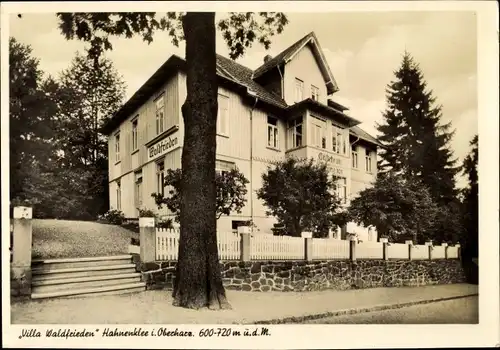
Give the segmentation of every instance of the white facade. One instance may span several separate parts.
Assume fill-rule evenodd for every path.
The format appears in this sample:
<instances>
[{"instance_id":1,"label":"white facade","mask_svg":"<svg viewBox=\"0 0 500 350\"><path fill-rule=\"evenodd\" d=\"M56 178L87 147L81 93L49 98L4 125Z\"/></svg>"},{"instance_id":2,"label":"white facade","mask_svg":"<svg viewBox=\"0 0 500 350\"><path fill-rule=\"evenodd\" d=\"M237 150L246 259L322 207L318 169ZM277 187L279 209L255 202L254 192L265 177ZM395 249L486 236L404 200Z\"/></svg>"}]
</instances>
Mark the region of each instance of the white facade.
<instances>
[{"instance_id":1,"label":"white facade","mask_svg":"<svg viewBox=\"0 0 500 350\"><path fill-rule=\"evenodd\" d=\"M339 193L346 198L345 205L360 191L372 183L376 175L376 143L358 135L353 125L360 123L327 105L329 98L325 74L318 66L317 50L313 39L294 52L292 59L282 64L279 76L269 71L267 85L276 87L285 104L294 108L277 114L269 105L222 84L219 88L219 103L217 147L217 167L221 169L237 166L250 182L248 186L247 203L241 213L221 217L218 221L218 229L225 231L233 229L241 221L252 220L260 232L269 233L276 220L266 215L266 208L256 195L256 190L261 187L262 175L273 162L291 156L310 158L327 163L334 174L342 178ZM171 69L162 85L139 102L127 102L128 112L109 129L109 161L110 207L122 210L127 218L137 218L139 208L157 209L151 194L163 190L168 194L168 189L161 189L162 172L168 169L180 168L184 129L181 113L181 106L186 97L186 78L182 69ZM349 224L346 231L358 233L360 239L369 239L368 230ZM358 166L353 168L353 148L357 152ZM165 216L172 215L164 207L158 214ZM314 99L308 102L301 106L305 99ZM376 240L377 236L370 233L372 240Z\"/></svg>"}]
</instances>

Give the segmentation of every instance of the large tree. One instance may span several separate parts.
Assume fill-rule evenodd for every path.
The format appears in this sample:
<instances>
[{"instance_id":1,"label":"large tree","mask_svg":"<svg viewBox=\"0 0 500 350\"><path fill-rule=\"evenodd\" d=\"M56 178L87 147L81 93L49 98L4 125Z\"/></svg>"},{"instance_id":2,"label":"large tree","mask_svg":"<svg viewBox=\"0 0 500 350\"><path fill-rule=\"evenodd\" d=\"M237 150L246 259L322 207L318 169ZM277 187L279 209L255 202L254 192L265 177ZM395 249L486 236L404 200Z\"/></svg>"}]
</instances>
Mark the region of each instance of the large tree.
<instances>
[{"instance_id":1,"label":"large tree","mask_svg":"<svg viewBox=\"0 0 500 350\"><path fill-rule=\"evenodd\" d=\"M155 30L167 30L174 44L178 44L180 40L185 39L186 47L187 98L182 107L182 113L185 126L185 133L182 156L182 188L179 255L173 294L175 305L191 308L229 308L222 283L216 241L216 204L215 174L217 95L218 88L216 72L216 32L215 13L204 12L202 13L168 13L160 18L154 13L59 13L60 29L67 39L77 38L92 44L89 51L92 57L99 56L105 49L112 49L109 36L127 36L140 35L146 42L152 42ZM270 44L270 37L282 31L288 20L282 13L230 13L228 17L220 20L217 24L230 50L230 58L237 59L256 40L268 48Z\"/></svg>"},{"instance_id":2,"label":"large tree","mask_svg":"<svg viewBox=\"0 0 500 350\"><path fill-rule=\"evenodd\" d=\"M76 186L71 186L76 198L79 198L80 213L92 217L103 213L107 210L108 198L108 144L105 136L99 133L99 129L108 118L120 108L125 96L125 85L122 78L115 69L112 61L103 57L92 58L87 55L77 53L67 70L62 71L59 78L61 90L60 109L58 121L58 130L57 145L60 153L59 164L61 169L67 171L66 175L78 174L79 180Z\"/></svg>"},{"instance_id":3,"label":"large tree","mask_svg":"<svg viewBox=\"0 0 500 350\"><path fill-rule=\"evenodd\" d=\"M285 233L292 236L300 236L303 231L312 231L315 238L327 236L329 228L335 227L336 215L340 208L340 201L335 192L336 186L336 177L330 175L326 164L313 162L315 160L299 160L292 157L278 163L262 175L263 182L261 188L257 192L258 198L263 200L268 209L267 215L274 215L285 229Z\"/></svg>"},{"instance_id":4,"label":"large tree","mask_svg":"<svg viewBox=\"0 0 500 350\"><path fill-rule=\"evenodd\" d=\"M455 131L451 130L451 123L442 123L442 109L440 105L436 105L436 99L428 88L421 69L408 52L405 52L400 68L395 72L395 80L390 83L387 88L387 108L383 115L383 122L376 126L380 134L379 140L385 145L380 152L379 168L382 175L389 172L400 175L406 179L418 179L429 191L432 198L440 208L441 213L431 230L435 240L456 240L460 233L459 204L457 197L458 192L455 186L455 176L460 170L450 148L450 143Z\"/></svg>"},{"instance_id":5,"label":"large tree","mask_svg":"<svg viewBox=\"0 0 500 350\"><path fill-rule=\"evenodd\" d=\"M40 216L47 216L40 205L45 199L52 183L51 174L55 157L55 150L53 146L55 116L58 109L53 97L58 93L58 86L51 77L45 78L39 67L39 60L32 56L32 47L20 43L14 38L9 38L9 141L10 163L10 198L13 203L29 203L36 206L35 215Z\"/></svg>"}]
</instances>

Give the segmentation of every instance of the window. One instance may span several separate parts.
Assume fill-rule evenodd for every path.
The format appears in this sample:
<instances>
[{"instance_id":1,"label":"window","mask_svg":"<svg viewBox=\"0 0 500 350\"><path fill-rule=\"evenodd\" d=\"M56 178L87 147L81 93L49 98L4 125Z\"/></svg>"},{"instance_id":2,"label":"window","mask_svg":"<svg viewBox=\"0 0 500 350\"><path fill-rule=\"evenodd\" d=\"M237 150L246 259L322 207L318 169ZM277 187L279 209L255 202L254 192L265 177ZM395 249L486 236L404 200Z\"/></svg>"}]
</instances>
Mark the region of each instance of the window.
<instances>
[{"instance_id":1,"label":"window","mask_svg":"<svg viewBox=\"0 0 500 350\"><path fill-rule=\"evenodd\" d=\"M217 134L221 135L228 136L229 132L229 116L228 112L229 104L229 97L219 94L218 97L218 105L217 128Z\"/></svg>"},{"instance_id":2,"label":"window","mask_svg":"<svg viewBox=\"0 0 500 350\"><path fill-rule=\"evenodd\" d=\"M227 173L235 168L235 164L234 163L220 160L216 160L216 173L219 174L223 174Z\"/></svg>"},{"instance_id":3,"label":"window","mask_svg":"<svg viewBox=\"0 0 500 350\"><path fill-rule=\"evenodd\" d=\"M322 148L326 148L326 138L325 136L326 122L318 118L312 116L311 129L311 145L315 147Z\"/></svg>"},{"instance_id":4,"label":"window","mask_svg":"<svg viewBox=\"0 0 500 350\"><path fill-rule=\"evenodd\" d=\"M358 169L358 155L356 146L352 146L351 154L352 156L352 168Z\"/></svg>"},{"instance_id":5,"label":"window","mask_svg":"<svg viewBox=\"0 0 500 350\"><path fill-rule=\"evenodd\" d=\"M164 95L160 96L155 102L156 128L156 134L161 134L164 130L165 116L165 112Z\"/></svg>"},{"instance_id":6,"label":"window","mask_svg":"<svg viewBox=\"0 0 500 350\"><path fill-rule=\"evenodd\" d=\"M313 85L311 85L311 98L316 101L319 101L319 88Z\"/></svg>"},{"instance_id":7,"label":"window","mask_svg":"<svg viewBox=\"0 0 500 350\"><path fill-rule=\"evenodd\" d=\"M120 160L120 135L118 132L115 136L115 158L116 162L119 162Z\"/></svg>"},{"instance_id":8,"label":"window","mask_svg":"<svg viewBox=\"0 0 500 350\"><path fill-rule=\"evenodd\" d=\"M157 177L157 193L161 194L163 197L165 193L164 189L165 189L164 183L165 175L165 171L164 160L163 160L157 163L157 173L156 171Z\"/></svg>"},{"instance_id":9,"label":"window","mask_svg":"<svg viewBox=\"0 0 500 350\"><path fill-rule=\"evenodd\" d=\"M142 202L142 171L140 171L135 173L135 189L134 193L135 205L136 208L141 208L143 203Z\"/></svg>"},{"instance_id":10,"label":"window","mask_svg":"<svg viewBox=\"0 0 500 350\"><path fill-rule=\"evenodd\" d=\"M304 99L303 94L304 89L304 85L303 81L297 78L295 80L295 102L299 102L303 100Z\"/></svg>"},{"instance_id":11,"label":"window","mask_svg":"<svg viewBox=\"0 0 500 350\"><path fill-rule=\"evenodd\" d=\"M121 210L121 182L119 179L117 182L116 196L117 200L117 210Z\"/></svg>"},{"instance_id":12,"label":"window","mask_svg":"<svg viewBox=\"0 0 500 350\"><path fill-rule=\"evenodd\" d=\"M365 168L366 172L371 173L372 171L372 161L371 156L368 150L367 151L367 155L365 157Z\"/></svg>"},{"instance_id":13,"label":"window","mask_svg":"<svg viewBox=\"0 0 500 350\"><path fill-rule=\"evenodd\" d=\"M346 154L346 139L344 135L344 133L342 129L333 124L332 125L332 149L335 153L342 154Z\"/></svg>"},{"instance_id":14,"label":"window","mask_svg":"<svg viewBox=\"0 0 500 350\"><path fill-rule=\"evenodd\" d=\"M338 197L341 201L342 203L346 203L347 201L347 183L346 178L340 178L337 182L336 189L336 193Z\"/></svg>"},{"instance_id":15,"label":"window","mask_svg":"<svg viewBox=\"0 0 500 350\"><path fill-rule=\"evenodd\" d=\"M289 149L290 149L303 146L302 145L302 118L300 118L290 122L288 126Z\"/></svg>"},{"instance_id":16,"label":"window","mask_svg":"<svg viewBox=\"0 0 500 350\"><path fill-rule=\"evenodd\" d=\"M276 118L268 116L267 118L268 130L267 136L268 138L267 145L272 148L279 149L279 140L278 125L278 121Z\"/></svg>"},{"instance_id":17,"label":"window","mask_svg":"<svg viewBox=\"0 0 500 350\"><path fill-rule=\"evenodd\" d=\"M137 150L138 146L138 115L132 122L132 151L133 151Z\"/></svg>"}]
</instances>

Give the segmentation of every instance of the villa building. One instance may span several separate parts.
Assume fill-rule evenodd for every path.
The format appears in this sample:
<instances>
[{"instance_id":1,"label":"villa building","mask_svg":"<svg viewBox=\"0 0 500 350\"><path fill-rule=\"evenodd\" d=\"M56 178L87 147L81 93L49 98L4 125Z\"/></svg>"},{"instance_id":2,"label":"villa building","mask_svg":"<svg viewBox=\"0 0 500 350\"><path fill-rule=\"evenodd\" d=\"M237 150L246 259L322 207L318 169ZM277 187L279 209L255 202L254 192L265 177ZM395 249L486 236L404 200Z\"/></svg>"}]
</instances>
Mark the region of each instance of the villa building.
<instances>
[{"instance_id":1,"label":"villa building","mask_svg":"<svg viewBox=\"0 0 500 350\"><path fill-rule=\"evenodd\" d=\"M231 230L243 221L252 220L260 232L270 232L277 220L266 215L266 208L256 195L256 190L261 186L262 175L273 162L292 156L326 162L333 173L340 178L337 190L345 205L361 191L374 181L377 171L377 140L359 128L360 121L349 115L347 108L333 101L332 95L339 90L314 33L310 33L273 58L266 56L262 65L254 71L217 54L217 72L219 80L217 131L217 153L216 170L221 172L236 167L249 179L247 203L240 214L221 217L218 221L218 230ZM102 130L109 138L109 178L110 208L122 210L127 218L138 218L138 208L154 209L161 215L170 216L167 208L158 210L150 193L157 192L165 193L163 178L166 170L180 168L184 129L181 107L186 97L185 61L173 54L113 117ZM376 232L349 224L347 230L369 240L376 240Z\"/></svg>"}]
</instances>

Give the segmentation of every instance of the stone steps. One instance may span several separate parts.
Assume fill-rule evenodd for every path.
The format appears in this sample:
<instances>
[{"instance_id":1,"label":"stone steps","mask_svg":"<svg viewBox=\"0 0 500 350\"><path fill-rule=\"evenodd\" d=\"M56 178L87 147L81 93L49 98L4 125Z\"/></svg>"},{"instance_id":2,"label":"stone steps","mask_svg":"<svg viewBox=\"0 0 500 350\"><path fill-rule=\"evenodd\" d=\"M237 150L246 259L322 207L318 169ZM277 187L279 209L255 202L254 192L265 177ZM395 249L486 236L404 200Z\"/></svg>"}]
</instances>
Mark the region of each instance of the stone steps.
<instances>
[{"instance_id":1,"label":"stone steps","mask_svg":"<svg viewBox=\"0 0 500 350\"><path fill-rule=\"evenodd\" d=\"M135 292L145 290L145 283L141 281L141 274L136 272L132 259L130 255L124 255L120 256L42 260L35 260L33 263L32 274L32 288L31 295L32 299L37 299L63 297L73 297L116 294Z\"/></svg>"}]
</instances>

